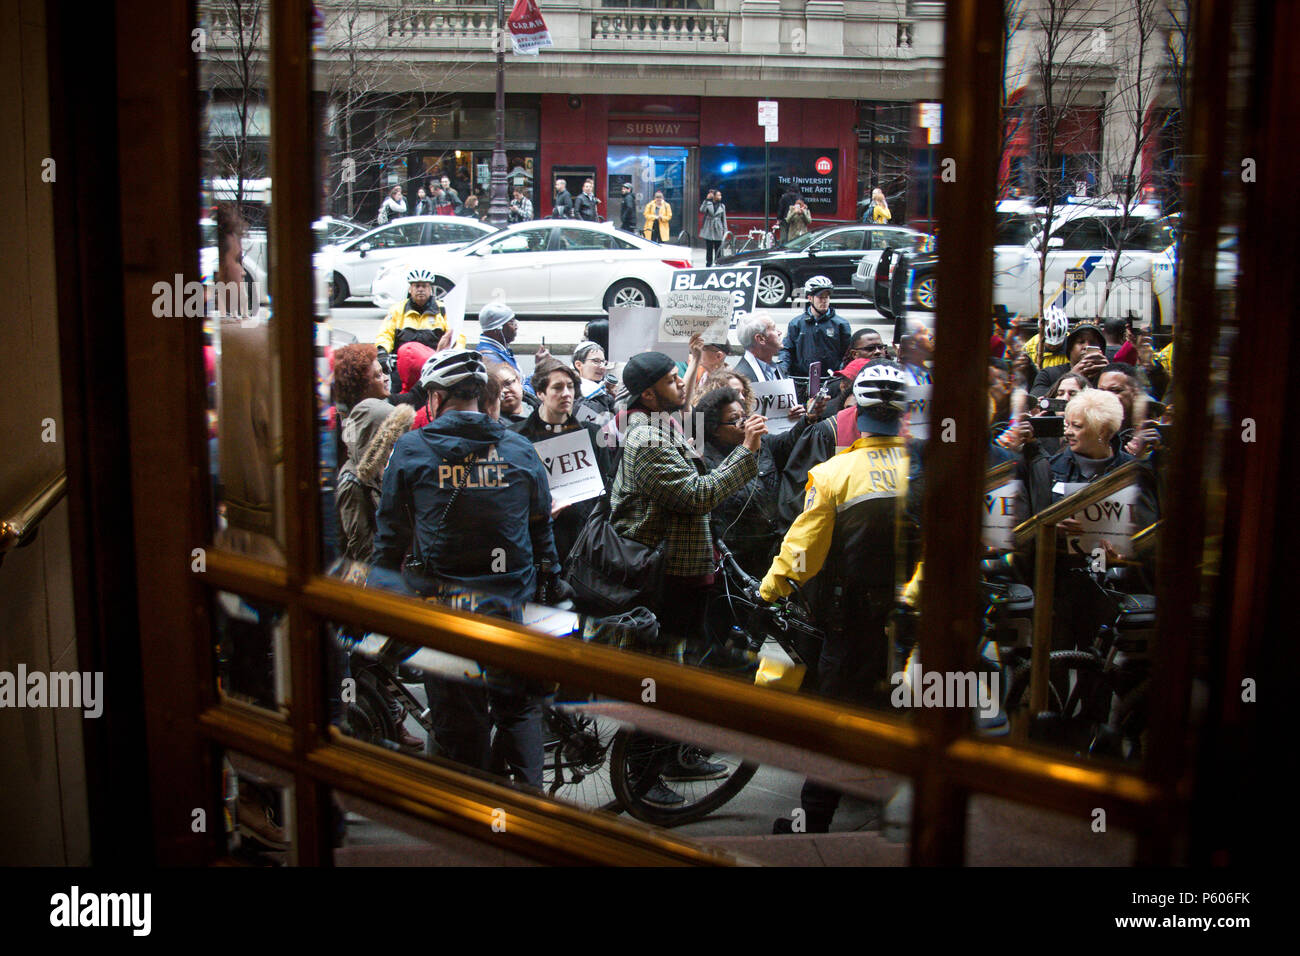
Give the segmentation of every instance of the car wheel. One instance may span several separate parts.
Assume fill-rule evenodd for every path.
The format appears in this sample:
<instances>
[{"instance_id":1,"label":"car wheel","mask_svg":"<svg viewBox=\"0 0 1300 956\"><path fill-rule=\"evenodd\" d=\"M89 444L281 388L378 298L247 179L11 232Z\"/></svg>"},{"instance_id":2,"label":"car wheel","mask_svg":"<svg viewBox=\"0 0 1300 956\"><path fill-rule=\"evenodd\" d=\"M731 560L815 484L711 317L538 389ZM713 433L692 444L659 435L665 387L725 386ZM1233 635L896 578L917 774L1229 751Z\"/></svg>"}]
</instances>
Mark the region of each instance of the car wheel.
<instances>
[{"instance_id":1,"label":"car wheel","mask_svg":"<svg viewBox=\"0 0 1300 956\"><path fill-rule=\"evenodd\" d=\"M787 279L779 273L773 272L764 272L759 277L756 294L758 302L765 307L781 306L788 298L790 293L790 285Z\"/></svg>"},{"instance_id":2,"label":"car wheel","mask_svg":"<svg viewBox=\"0 0 1300 956\"><path fill-rule=\"evenodd\" d=\"M935 307L935 276L931 275L924 278L915 288L914 294L918 307L933 311Z\"/></svg>"},{"instance_id":3,"label":"car wheel","mask_svg":"<svg viewBox=\"0 0 1300 956\"><path fill-rule=\"evenodd\" d=\"M432 298L436 301L444 300L454 287L454 283L440 276L435 278L432 291Z\"/></svg>"},{"instance_id":4,"label":"car wheel","mask_svg":"<svg viewBox=\"0 0 1300 956\"><path fill-rule=\"evenodd\" d=\"M349 289L345 279L338 273L334 271L331 281L331 289L330 306L337 307L343 304L349 297Z\"/></svg>"},{"instance_id":5,"label":"car wheel","mask_svg":"<svg viewBox=\"0 0 1300 956\"><path fill-rule=\"evenodd\" d=\"M649 287L640 281L631 279L618 282L605 294L604 305L605 310L617 307L652 307L656 305L656 301Z\"/></svg>"}]
</instances>

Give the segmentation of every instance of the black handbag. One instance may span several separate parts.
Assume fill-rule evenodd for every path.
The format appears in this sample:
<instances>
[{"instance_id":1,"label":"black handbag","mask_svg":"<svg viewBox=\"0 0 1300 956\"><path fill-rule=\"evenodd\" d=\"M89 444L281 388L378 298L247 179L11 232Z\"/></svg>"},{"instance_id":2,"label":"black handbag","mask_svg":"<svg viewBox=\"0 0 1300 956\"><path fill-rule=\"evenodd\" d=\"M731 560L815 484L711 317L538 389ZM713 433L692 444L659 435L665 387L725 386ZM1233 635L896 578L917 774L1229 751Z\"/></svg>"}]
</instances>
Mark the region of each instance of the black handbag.
<instances>
[{"instance_id":1,"label":"black handbag","mask_svg":"<svg viewBox=\"0 0 1300 956\"><path fill-rule=\"evenodd\" d=\"M601 615L622 613L638 605L658 607L664 573L666 540L653 547L621 536L612 524L608 494L601 497L589 516L568 557L562 578L574 590L574 604L587 613Z\"/></svg>"}]
</instances>

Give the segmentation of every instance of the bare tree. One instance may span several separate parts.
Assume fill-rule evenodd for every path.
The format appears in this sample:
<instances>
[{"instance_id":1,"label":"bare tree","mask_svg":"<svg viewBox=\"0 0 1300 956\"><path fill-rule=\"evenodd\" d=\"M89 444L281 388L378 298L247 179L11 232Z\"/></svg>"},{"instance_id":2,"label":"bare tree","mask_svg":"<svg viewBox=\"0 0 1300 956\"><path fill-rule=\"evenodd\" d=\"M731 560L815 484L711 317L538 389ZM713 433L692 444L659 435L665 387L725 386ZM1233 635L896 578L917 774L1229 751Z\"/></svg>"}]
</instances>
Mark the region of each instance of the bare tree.
<instances>
[{"instance_id":1,"label":"bare tree","mask_svg":"<svg viewBox=\"0 0 1300 956\"><path fill-rule=\"evenodd\" d=\"M244 197L247 180L264 176L266 172L258 150L251 149L250 138L256 109L267 102L266 53L264 35L266 12L263 0L202 0L198 12L206 30L201 61L201 85L207 97L209 112L229 103L233 107L234 129L229 133L220 127L217 135L208 134L213 167L219 167L235 184L235 204L242 214L246 212Z\"/></svg>"},{"instance_id":2,"label":"bare tree","mask_svg":"<svg viewBox=\"0 0 1300 956\"><path fill-rule=\"evenodd\" d=\"M1158 34L1161 23L1162 0L1125 0L1126 11L1116 24L1125 39L1122 78L1107 107L1108 127L1123 144L1103 167L1110 179L1112 192L1117 202L1117 216L1102 219L1109 236L1110 257L1106 268L1105 281L1097 316L1105 314L1124 252L1137 237L1141 224L1134 215L1141 191L1140 170L1142 158L1149 143L1160 129L1150 110L1163 76L1162 64L1157 62L1164 52Z\"/></svg>"}]
</instances>

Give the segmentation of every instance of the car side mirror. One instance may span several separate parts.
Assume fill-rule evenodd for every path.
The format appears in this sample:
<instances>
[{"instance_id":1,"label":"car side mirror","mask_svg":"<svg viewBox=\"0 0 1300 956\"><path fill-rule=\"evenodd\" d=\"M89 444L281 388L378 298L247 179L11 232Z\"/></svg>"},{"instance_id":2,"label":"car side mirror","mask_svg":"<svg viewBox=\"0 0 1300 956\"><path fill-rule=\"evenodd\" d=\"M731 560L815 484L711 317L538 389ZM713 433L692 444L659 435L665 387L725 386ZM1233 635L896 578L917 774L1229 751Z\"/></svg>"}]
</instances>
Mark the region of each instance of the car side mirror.
<instances>
[{"instance_id":1,"label":"car side mirror","mask_svg":"<svg viewBox=\"0 0 1300 956\"><path fill-rule=\"evenodd\" d=\"M491 254L492 250L490 247L484 246L476 250L475 253L478 256L487 256Z\"/></svg>"},{"instance_id":2,"label":"car side mirror","mask_svg":"<svg viewBox=\"0 0 1300 956\"><path fill-rule=\"evenodd\" d=\"M1064 248L1064 239L1061 237L1050 237L1048 240L1048 248L1051 249Z\"/></svg>"},{"instance_id":3,"label":"car side mirror","mask_svg":"<svg viewBox=\"0 0 1300 956\"><path fill-rule=\"evenodd\" d=\"M372 248L372 244L369 242L363 242L358 246L360 257L364 258L367 252Z\"/></svg>"}]
</instances>

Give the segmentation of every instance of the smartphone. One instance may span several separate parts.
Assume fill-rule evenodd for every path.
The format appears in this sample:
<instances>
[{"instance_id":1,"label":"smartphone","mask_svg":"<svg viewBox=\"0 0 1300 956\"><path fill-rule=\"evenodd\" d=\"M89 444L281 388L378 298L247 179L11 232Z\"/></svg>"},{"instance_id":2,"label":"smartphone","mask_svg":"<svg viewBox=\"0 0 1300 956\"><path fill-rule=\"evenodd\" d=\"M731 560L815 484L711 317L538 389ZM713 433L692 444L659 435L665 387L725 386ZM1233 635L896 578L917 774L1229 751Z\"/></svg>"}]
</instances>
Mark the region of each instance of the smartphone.
<instances>
[{"instance_id":1,"label":"smartphone","mask_svg":"<svg viewBox=\"0 0 1300 956\"><path fill-rule=\"evenodd\" d=\"M1031 426L1035 438L1059 438L1064 436L1064 418L1060 416L1040 416L1027 418Z\"/></svg>"},{"instance_id":2,"label":"smartphone","mask_svg":"<svg viewBox=\"0 0 1300 956\"><path fill-rule=\"evenodd\" d=\"M822 364L820 361L815 361L809 365L809 378L808 395L814 396L820 392Z\"/></svg>"},{"instance_id":3,"label":"smartphone","mask_svg":"<svg viewBox=\"0 0 1300 956\"><path fill-rule=\"evenodd\" d=\"M1039 408L1051 415L1062 415L1068 402L1068 399L1044 397L1038 400Z\"/></svg>"}]
</instances>

